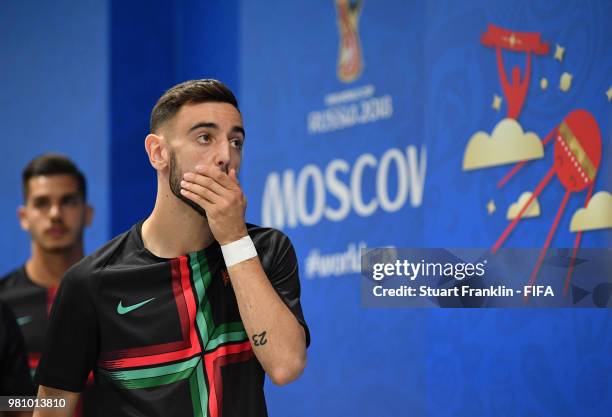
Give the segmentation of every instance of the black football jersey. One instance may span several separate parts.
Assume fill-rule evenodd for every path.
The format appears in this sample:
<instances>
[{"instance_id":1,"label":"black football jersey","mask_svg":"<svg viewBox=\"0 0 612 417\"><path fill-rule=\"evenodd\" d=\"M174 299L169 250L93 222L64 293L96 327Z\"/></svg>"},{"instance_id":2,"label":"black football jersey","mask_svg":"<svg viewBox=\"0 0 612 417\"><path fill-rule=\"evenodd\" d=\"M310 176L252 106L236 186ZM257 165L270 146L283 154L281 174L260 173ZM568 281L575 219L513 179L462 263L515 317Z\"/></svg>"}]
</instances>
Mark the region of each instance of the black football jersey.
<instances>
[{"instance_id":1,"label":"black football jersey","mask_svg":"<svg viewBox=\"0 0 612 417\"><path fill-rule=\"evenodd\" d=\"M17 318L17 322L24 337L28 354L29 367L33 373L37 366L43 349L44 337L48 322L48 314L54 299L56 288L45 288L36 284L28 278L24 265L0 279L0 299L4 300L11 308Z\"/></svg>"},{"instance_id":2,"label":"black football jersey","mask_svg":"<svg viewBox=\"0 0 612 417\"><path fill-rule=\"evenodd\" d=\"M259 417L267 415L263 389L265 373L255 357L240 317L237 303L218 242L202 250L171 259L159 258L143 247L140 222L70 269L63 280L52 310L46 346L37 373L37 382L43 385L71 391L80 391L90 370L94 371L99 416L168 416ZM248 225L248 231L254 243L263 267L273 287L304 328L309 342L309 335L300 304L300 290L296 255L288 238L277 230Z\"/></svg>"},{"instance_id":3,"label":"black football jersey","mask_svg":"<svg viewBox=\"0 0 612 417\"><path fill-rule=\"evenodd\" d=\"M35 390L29 372L27 362L27 352L25 348L25 344L14 315L8 305L0 300L0 396L28 396L35 395Z\"/></svg>"},{"instance_id":4,"label":"black football jersey","mask_svg":"<svg viewBox=\"0 0 612 417\"><path fill-rule=\"evenodd\" d=\"M27 354L28 364L31 376L33 376L38 366L41 354L44 348L45 336L49 321L49 313L53 304L57 290L56 287L45 288L33 282L28 276L24 265L10 273L0 280L0 299L5 301L15 313L17 322L19 326L25 342L24 356ZM79 401L72 417L89 417L94 415L95 399L95 393L93 389L93 374L89 373L87 387ZM36 386L34 390L32 395L36 395Z\"/></svg>"}]
</instances>

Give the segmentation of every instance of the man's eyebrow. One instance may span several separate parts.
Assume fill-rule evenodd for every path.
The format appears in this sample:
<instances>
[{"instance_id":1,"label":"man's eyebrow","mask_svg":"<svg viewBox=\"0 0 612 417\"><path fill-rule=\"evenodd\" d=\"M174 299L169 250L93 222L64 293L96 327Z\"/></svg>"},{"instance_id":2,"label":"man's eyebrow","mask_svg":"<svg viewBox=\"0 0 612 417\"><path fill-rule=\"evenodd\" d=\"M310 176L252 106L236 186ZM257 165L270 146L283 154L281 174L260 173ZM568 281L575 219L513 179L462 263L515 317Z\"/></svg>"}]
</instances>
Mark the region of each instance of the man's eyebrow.
<instances>
[{"instance_id":1,"label":"man's eyebrow","mask_svg":"<svg viewBox=\"0 0 612 417\"><path fill-rule=\"evenodd\" d=\"M245 135L246 136L244 128L240 126L235 126L230 130L233 132L241 133L244 139Z\"/></svg>"},{"instance_id":2,"label":"man's eyebrow","mask_svg":"<svg viewBox=\"0 0 612 417\"><path fill-rule=\"evenodd\" d=\"M30 197L32 201L37 201L46 200L50 199L49 195L45 194L41 195L31 196Z\"/></svg>"},{"instance_id":3,"label":"man's eyebrow","mask_svg":"<svg viewBox=\"0 0 612 417\"><path fill-rule=\"evenodd\" d=\"M220 128L219 127L216 123L212 122L199 122L191 127L188 132L189 133L190 133L200 128L208 128L217 130ZM244 128L240 126L236 126L232 127L231 132L241 133L244 138L246 136Z\"/></svg>"},{"instance_id":4,"label":"man's eyebrow","mask_svg":"<svg viewBox=\"0 0 612 417\"><path fill-rule=\"evenodd\" d=\"M219 129L219 127L216 123L212 122L200 122L196 124L189 129L188 133L190 133L197 129L202 128L206 128Z\"/></svg>"},{"instance_id":5,"label":"man's eyebrow","mask_svg":"<svg viewBox=\"0 0 612 417\"><path fill-rule=\"evenodd\" d=\"M76 198L74 197L82 198L82 194L78 191L74 191L76 192L71 192L62 194L57 197L61 200L62 200L70 198ZM29 196L34 201L46 199L50 199L53 197L48 194L42 194L40 195Z\"/></svg>"},{"instance_id":6,"label":"man's eyebrow","mask_svg":"<svg viewBox=\"0 0 612 417\"><path fill-rule=\"evenodd\" d=\"M82 197L80 192L78 191L76 191L74 192L62 194L60 198L63 199L78 197Z\"/></svg>"}]
</instances>

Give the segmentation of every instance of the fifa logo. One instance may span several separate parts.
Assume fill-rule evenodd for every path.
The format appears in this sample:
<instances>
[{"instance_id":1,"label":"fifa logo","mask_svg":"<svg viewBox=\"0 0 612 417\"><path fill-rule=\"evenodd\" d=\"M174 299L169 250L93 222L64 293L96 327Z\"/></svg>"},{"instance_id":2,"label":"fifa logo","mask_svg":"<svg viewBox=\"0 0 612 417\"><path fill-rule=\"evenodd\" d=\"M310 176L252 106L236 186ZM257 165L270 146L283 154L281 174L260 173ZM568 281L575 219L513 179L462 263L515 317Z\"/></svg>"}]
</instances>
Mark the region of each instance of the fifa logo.
<instances>
[{"instance_id":1,"label":"fifa logo","mask_svg":"<svg viewBox=\"0 0 612 417\"><path fill-rule=\"evenodd\" d=\"M358 32L359 17L361 12L362 4L362 0L336 0L337 18L340 39L337 69L338 78L343 82L349 83L357 79L361 74L363 67L361 48Z\"/></svg>"}]
</instances>

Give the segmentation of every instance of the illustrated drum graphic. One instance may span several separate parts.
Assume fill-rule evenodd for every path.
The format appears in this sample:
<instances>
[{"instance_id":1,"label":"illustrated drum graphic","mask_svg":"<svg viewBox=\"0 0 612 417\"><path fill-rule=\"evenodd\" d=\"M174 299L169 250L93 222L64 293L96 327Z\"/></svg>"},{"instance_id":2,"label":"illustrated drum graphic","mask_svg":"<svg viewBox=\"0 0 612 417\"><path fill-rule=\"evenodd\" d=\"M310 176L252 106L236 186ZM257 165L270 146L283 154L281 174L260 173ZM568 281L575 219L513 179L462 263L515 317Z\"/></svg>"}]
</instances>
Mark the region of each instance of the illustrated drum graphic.
<instances>
[{"instance_id":1,"label":"illustrated drum graphic","mask_svg":"<svg viewBox=\"0 0 612 417\"><path fill-rule=\"evenodd\" d=\"M601 136L598 125L592 114L584 110L574 110L566 117L559 126L554 149L554 165L557 176L566 190L573 192L581 191L593 183L600 164L602 152L602 145Z\"/></svg>"},{"instance_id":2,"label":"illustrated drum graphic","mask_svg":"<svg viewBox=\"0 0 612 417\"><path fill-rule=\"evenodd\" d=\"M602 143L600 130L596 120L590 112L582 109L570 112L557 127L552 130L543 141L544 146L554 137L554 161L553 165L545 176L539 183L528 200L513 220L506 228L492 247L492 253L496 252L503 244L520 220L523 214L530 205L540 194L555 175L565 189L565 193L538 259L529 280L529 285L533 285L536 280L538 273L569 199L571 193L581 191L588 188L584 206L586 207L593 193L594 183L600 165L602 153ZM578 231L575 239L573 251L564 286L564 293L567 295L577 252L580 245L582 231ZM498 187L502 186L525 165L526 161L518 163L499 183Z\"/></svg>"}]
</instances>

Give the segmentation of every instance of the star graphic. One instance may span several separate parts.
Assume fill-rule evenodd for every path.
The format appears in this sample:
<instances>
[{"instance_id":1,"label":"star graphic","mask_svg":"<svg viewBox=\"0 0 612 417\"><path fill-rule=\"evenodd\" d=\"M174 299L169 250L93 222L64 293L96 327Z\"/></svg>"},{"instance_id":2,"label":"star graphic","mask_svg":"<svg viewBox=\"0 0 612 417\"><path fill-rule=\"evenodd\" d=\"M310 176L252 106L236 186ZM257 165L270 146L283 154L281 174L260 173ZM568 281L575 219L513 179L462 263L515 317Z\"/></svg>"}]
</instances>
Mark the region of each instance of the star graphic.
<instances>
[{"instance_id":1,"label":"star graphic","mask_svg":"<svg viewBox=\"0 0 612 417\"><path fill-rule=\"evenodd\" d=\"M496 95L494 95L492 106L492 108L496 110L496 111L500 111L501 107L502 99L500 96Z\"/></svg>"},{"instance_id":2,"label":"star graphic","mask_svg":"<svg viewBox=\"0 0 612 417\"><path fill-rule=\"evenodd\" d=\"M606 95L607 95L608 101L612 101L612 86L607 90Z\"/></svg>"},{"instance_id":3,"label":"star graphic","mask_svg":"<svg viewBox=\"0 0 612 417\"><path fill-rule=\"evenodd\" d=\"M564 57L565 50L566 49L558 44L556 46L554 57L556 59L560 62L562 62Z\"/></svg>"},{"instance_id":4,"label":"star graphic","mask_svg":"<svg viewBox=\"0 0 612 417\"><path fill-rule=\"evenodd\" d=\"M496 207L494 202L491 198L488 203L486 207L487 209L488 214L491 215L496 211Z\"/></svg>"},{"instance_id":5,"label":"star graphic","mask_svg":"<svg viewBox=\"0 0 612 417\"><path fill-rule=\"evenodd\" d=\"M570 90L572 84L573 76L573 75L567 72L565 72L561 75L560 80L559 88L562 92L566 92Z\"/></svg>"}]
</instances>

